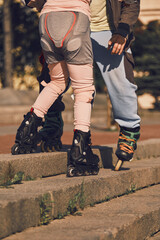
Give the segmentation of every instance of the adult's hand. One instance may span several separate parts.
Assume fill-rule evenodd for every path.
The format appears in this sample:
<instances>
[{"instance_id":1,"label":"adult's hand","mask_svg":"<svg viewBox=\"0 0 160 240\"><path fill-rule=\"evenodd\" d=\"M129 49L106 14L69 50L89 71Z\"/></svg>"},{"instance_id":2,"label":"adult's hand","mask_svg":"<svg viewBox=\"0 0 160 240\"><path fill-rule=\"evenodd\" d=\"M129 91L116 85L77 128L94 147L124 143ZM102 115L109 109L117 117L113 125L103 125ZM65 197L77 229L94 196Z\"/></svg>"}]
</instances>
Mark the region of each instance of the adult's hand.
<instances>
[{"instance_id":1,"label":"adult's hand","mask_svg":"<svg viewBox=\"0 0 160 240\"><path fill-rule=\"evenodd\" d=\"M29 7L32 8L36 8L38 12L39 11L40 12L43 7L44 3L45 5L46 0L21 0L21 1L24 5Z\"/></svg>"},{"instance_id":2,"label":"adult's hand","mask_svg":"<svg viewBox=\"0 0 160 240\"><path fill-rule=\"evenodd\" d=\"M121 55L121 54L123 51L124 47L126 43L126 41L127 39L122 36L118 34L114 34L111 38L108 43L108 50L112 47L113 47L112 50L113 51L110 53L115 54Z\"/></svg>"}]
</instances>

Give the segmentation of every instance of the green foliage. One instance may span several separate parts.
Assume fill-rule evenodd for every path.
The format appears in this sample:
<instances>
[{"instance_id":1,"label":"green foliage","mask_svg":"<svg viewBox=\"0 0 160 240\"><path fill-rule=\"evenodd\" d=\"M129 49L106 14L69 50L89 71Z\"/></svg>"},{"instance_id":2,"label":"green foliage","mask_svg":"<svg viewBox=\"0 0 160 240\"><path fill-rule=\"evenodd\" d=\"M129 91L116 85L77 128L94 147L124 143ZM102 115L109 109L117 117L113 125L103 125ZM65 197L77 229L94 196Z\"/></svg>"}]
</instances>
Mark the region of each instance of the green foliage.
<instances>
[{"instance_id":1,"label":"green foliage","mask_svg":"<svg viewBox=\"0 0 160 240\"><path fill-rule=\"evenodd\" d=\"M14 13L13 16L13 28L15 29L14 40L14 52L15 63L14 67L17 73L22 73L24 69L25 64L26 65L31 65L36 67L35 65L37 62L37 60L41 50L40 45L39 39L38 24L39 19L36 13L29 9L30 8L21 7L19 3L14 3L12 9L13 13L16 12L16 16Z\"/></svg>"},{"instance_id":2,"label":"green foliage","mask_svg":"<svg viewBox=\"0 0 160 240\"><path fill-rule=\"evenodd\" d=\"M29 175L25 177L25 181L34 181L35 179Z\"/></svg>"},{"instance_id":3,"label":"green foliage","mask_svg":"<svg viewBox=\"0 0 160 240\"><path fill-rule=\"evenodd\" d=\"M78 209L77 204L80 197L80 193L79 193L75 195L74 199L71 199L69 202L68 209L67 207L67 212L68 216L70 214L74 215L73 214L78 211Z\"/></svg>"},{"instance_id":4,"label":"green foliage","mask_svg":"<svg viewBox=\"0 0 160 240\"><path fill-rule=\"evenodd\" d=\"M52 207L51 204L52 202L50 200L49 194L44 194L40 202L40 225L45 225L49 224L52 219L51 215L51 211Z\"/></svg>"},{"instance_id":5,"label":"green foliage","mask_svg":"<svg viewBox=\"0 0 160 240\"><path fill-rule=\"evenodd\" d=\"M83 210L85 205L84 187L84 183L82 181L81 190L81 191L75 195L73 199L70 200L68 206L67 211L67 215L71 214L74 215L75 215L75 213L79 215L82 213L77 212L79 207L81 209Z\"/></svg>"},{"instance_id":6,"label":"green foliage","mask_svg":"<svg viewBox=\"0 0 160 240\"><path fill-rule=\"evenodd\" d=\"M82 181L81 190L81 191L75 195L73 199L70 200L68 204L67 211L64 213L58 213L56 219L61 219L68 215L77 215L81 216L82 215L81 212L78 212L78 208L83 209L84 209L85 200L83 186L84 188L84 185ZM48 194L44 194L40 201L40 225L45 225L49 224L52 219L53 219L51 211L52 211L52 202L50 199L50 195Z\"/></svg>"},{"instance_id":7,"label":"green foliage","mask_svg":"<svg viewBox=\"0 0 160 240\"><path fill-rule=\"evenodd\" d=\"M24 178L24 172L21 172L21 171L15 174L13 174L13 172L12 168L9 167L9 168L3 177L1 177L0 182L0 187L2 187L3 189L3 187L7 188L14 184L20 184Z\"/></svg>"},{"instance_id":8,"label":"green foliage","mask_svg":"<svg viewBox=\"0 0 160 240\"><path fill-rule=\"evenodd\" d=\"M135 192L137 189L137 188L135 184L131 184L130 188L126 190L126 194L130 194Z\"/></svg>"},{"instance_id":9,"label":"green foliage","mask_svg":"<svg viewBox=\"0 0 160 240\"><path fill-rule=\"evenodd\" d=\"M155 108L160 109L160 103L158 99L160 95L160 66L159 68L160 60L160 46L159 42L160 38L160 22L158 21L154 21L149 23L146 27L141 24L138 25L135 30L135 36L136 38L132 48L136 66L135 69L138 74L137 75L135 79L138 86L138 94L142 94L145 92L151 93L155 98Z\"/></svg>"}]
</instances>

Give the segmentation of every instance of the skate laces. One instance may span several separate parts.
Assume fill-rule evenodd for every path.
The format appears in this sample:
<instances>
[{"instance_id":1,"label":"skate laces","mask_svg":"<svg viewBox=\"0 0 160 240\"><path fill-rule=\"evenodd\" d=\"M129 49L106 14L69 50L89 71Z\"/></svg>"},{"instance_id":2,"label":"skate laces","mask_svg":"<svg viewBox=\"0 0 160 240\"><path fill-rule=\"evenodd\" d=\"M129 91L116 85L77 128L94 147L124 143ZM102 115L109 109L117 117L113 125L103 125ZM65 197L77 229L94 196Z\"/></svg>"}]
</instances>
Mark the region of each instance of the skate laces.
<instances>
[{"instance_id":1,"label":"skate laces","mask_svg":"<svg viewBox=\"0 0 160 240\"><path fill-rule=\"evenodd\" d=\"M134 145L136 145L136 141L134 139L128 138L121 132L119 138L119 146L120 150L127 152L130 154L134 153Z\"/></svg>"}]
</instances>

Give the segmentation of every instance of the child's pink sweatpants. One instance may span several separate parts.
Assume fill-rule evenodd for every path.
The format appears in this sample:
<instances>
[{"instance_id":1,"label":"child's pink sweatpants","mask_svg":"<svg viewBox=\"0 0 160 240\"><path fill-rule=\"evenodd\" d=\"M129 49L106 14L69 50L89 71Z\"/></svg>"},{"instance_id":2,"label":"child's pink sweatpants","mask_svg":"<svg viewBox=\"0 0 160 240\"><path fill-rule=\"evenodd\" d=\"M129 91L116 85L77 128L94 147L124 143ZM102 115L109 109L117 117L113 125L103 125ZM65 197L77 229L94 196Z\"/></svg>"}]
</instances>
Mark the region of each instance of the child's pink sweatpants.
<instances>
[{"instance_id":1,"label":"child's pink sweatpants","mask_svg":"<svg viewBox=\"0 0 160 240\"><path fill-rule=\"evenodd\" d=\"M33 106L35 114L39 117L44 117L50 107L61 93L65 90L68 82L69 76L71 80L71 84L74 94L75 101L74 104L74 128L85 132L89 131L90 124L91 110L91 101L93 100L93 96L95 91L93 80L93 69L92 64L78 65L68 64L64 61L48 65L50 73L51 80L42 91L39 95L36 101Z\"/></svg>"}]
</instances>

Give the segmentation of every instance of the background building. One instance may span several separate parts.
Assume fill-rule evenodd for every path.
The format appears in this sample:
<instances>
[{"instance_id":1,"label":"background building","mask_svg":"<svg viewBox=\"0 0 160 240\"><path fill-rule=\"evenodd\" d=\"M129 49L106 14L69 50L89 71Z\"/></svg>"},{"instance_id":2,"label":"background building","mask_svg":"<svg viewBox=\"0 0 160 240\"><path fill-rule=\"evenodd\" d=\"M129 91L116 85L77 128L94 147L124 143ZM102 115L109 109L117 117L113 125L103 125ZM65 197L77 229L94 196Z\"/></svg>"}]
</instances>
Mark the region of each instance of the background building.
<instances>
[{"instance_id":1,"label":"background building","mask_svg":"<svg viewBox=\"0 0 160 240\"><path fill-rule=\"evenodd\" d=\"M139 19L145 24L146 24L150 21L156 20L160 20L160 0L141 0L141 8L140 15Z\"/></svg>"}]
</instances>

